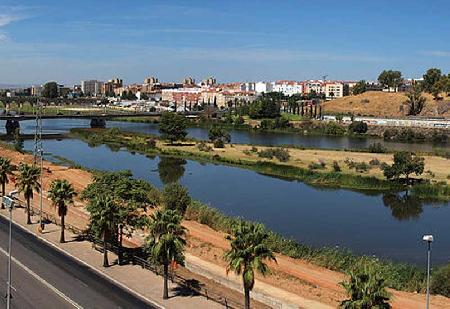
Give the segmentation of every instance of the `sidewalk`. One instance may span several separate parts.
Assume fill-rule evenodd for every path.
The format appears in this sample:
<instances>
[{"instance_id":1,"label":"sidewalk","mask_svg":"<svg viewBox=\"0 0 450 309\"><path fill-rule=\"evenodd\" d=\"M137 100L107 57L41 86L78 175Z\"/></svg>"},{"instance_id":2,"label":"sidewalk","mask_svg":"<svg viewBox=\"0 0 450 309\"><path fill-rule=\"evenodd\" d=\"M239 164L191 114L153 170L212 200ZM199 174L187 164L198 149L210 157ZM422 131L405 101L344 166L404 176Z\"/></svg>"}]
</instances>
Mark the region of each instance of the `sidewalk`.
<instances>
[{"instance_id":1,"label":"sidewalk","mask_svg":"<svg viewBox=\"0 0 450 309\"><path fill-rule=\"evenodd\" d=\"M108 278L133 291L141 297L159 305L164 308L196 309L203 308L223 308L223 306L202 296L190 295L186 296L183 292L183 288L169 281L169 300L162 300L163 278L139 266L127 265L117 266L113 266L106 268L102 268L103 254L92 247L92 243L85 241L80 241L76 240L76 235L66 230L66 243L60 245L59 240L60 227L53 224L46 224L44 233L38 235L37 230L38 224L35 216L32 225L26 225L26 215L23 208L18 208L13 211L13 221L23 228L38 236L53 246L63 251L67 254L83 262ZM112 253L108 252L110 263L118 257ZM0 215L7 216L7 210L0 210Z\"/></svg>"}]
</instances>

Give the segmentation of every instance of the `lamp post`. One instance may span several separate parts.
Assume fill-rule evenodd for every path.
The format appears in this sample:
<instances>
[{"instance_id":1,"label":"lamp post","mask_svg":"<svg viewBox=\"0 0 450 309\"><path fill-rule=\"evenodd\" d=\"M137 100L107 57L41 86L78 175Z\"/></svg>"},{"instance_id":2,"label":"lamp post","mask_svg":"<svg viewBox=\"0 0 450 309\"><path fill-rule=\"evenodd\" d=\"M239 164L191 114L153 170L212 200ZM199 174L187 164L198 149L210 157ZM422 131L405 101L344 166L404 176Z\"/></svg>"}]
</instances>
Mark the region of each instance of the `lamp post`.
<instances>
[{"instance_id":1,"label":"lamp post","mask_svg":"<svg viewBox=\"0 0 450 309\"><path fill-rule=\"evenodd\" d=\"M427 242L427 279L426 298L426 308L429 309L430 289L430 275L431 255L431 244L434 240L434 239L433 235L424 235L423 237L423 241Z\"/></svg>"},{"instance_id":2,"label":"lamp post","mask_svg":"<svg viewBox=\"0 0 450 309\"><path fill-rule=\"evenodd\" d=\"M11 304L11 256L12 238L11 233L12 235L12 210L14 206L14 196L18 194L18 190L13 190L15 191L11 191L8 195L3 197L3 201L9 211L9 228L8 249L8 264L7 275L8 279L7 284L7 296L6 294L7 302L7 309L9 309Z\"/></svg>"}]
</instances>

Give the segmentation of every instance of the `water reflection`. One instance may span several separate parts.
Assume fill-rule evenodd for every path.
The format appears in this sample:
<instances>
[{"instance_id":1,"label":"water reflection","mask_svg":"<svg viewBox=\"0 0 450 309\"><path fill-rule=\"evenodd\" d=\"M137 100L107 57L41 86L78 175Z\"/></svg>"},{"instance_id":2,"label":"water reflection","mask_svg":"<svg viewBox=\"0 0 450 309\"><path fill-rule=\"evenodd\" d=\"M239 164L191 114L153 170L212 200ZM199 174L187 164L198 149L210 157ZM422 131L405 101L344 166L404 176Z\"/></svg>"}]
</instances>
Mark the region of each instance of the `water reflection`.
<instances>
[{"instance_id":1,"label":"water reflection","mask_svg":"<svg viewBox=\"0 0 450 309\"><path fill-rule=\"evenodd\" d=\"M172 183L177 182L182 178L185 172L185 166L187 162L186 160L180 158L161 156L158 165L158 169L159 175L161 182L165 185Z\"/></svg>"},{"instance_id":2,"label":"water reflection","mask_svg":"<svg viewBox=\"0 0 450 309\"><path fill-rule=\"evenodd\" d=\"M418 219L422 213L424 205L422 201L411 196L407 193L388 193L384 194L382 199L384 206L389 207L391 211L393 217L400 221Z\"/></svg>"}]
</instances>

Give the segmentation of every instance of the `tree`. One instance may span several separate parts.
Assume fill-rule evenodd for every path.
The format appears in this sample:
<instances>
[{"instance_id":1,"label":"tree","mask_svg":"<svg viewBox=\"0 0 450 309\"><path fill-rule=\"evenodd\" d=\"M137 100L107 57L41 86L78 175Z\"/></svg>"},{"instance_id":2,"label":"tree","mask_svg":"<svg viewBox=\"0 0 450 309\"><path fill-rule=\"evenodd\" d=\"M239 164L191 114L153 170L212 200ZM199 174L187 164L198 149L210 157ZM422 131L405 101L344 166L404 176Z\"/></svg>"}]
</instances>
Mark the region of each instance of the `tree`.
<instances>
[{"instance_id":1,"label":"tree","mask_svg":"<svg viewBox=\"0 0 450 309\"><path fill-rule=\"evenodd\" d=\"M155 212L151 217L148 226L149 235L145 241L145 251L150 255L148 259L152 262L155 262L163 266L164 276L163 299L168 299L168 272L170 263L184 264L184 248L186 244L185 238L185 228L181 225L182 217L177 210L163 209Z\"/></svg>"},{"instance_id":2,"label":"tree","mask_svg":"<svg viewBox=\"0 0 450 309\"><path fill-rule=\"evenodd\" d=\"M403 80L402 75L400 71L386 70L385 70L379 75L378 79L379 83L385 87L387 87L389 92L391 88L394 88L394 91L402 84Z\"/></svg>"},{"instance_id":3,"label":"tree","mask_svg":"<svg viewBox=\"0 0 450 309\"><path fill-rule=\"evenodd\" d=\"M217 146L215 145L222 145L222 147L217 147L219 148L223 148L223 144L225 143L229 143L231 141L231 137L227 130L221 127L217 126L213 126L209 129L208 134L208 136L211 142L213 142L215 147Z\"/></svg>"},{"instance_id":4,"label":"tree","mask_svg":"<svg viewBox=\"0 0 450 309\"><path fill-rule=\"evenodd\" d=\"M433 88L435 85L440 79L442 74L440 69L435 68L431 68L423 75L423 79L422 86L424 91L429 93L433 93Z\"/></svg>"},{"instance_id":5,"label":"tree","mask_svg":"<svg viewBox=\"0 0 450 309\"><path fill-rule=\"evenodd\" d=\"M2 196L6 196L6 190L5 188L7 183L9 183L9 176L13 175L13 166L10 159L4 157L0 157L0 181L2 188ZM1 206L3 210L5 207L2 201Z\"/></svg>"},{"instance_id":6,"label":"tree","mask_svg":"<svg viewBox=\"0 0 450 309\"><path fill-rule=\"evenodd\" d=\"M98 237L103 238L103 267L108 267L109 265L107 251L107 244L110 239L111 235L113 235L117 227L121 220L119 211L120 211L118 204L114 200L113 196L98 195L91 199L90 198L88 205L86 209L90 214L90 230Z\"/></svg>"},{"instance_id":7,"label":"tree","mask_svg":"<svg viewBox=\"0 0 450 309\"><path fill-rule=\"evenodd\" d=\"M170 183L164 187L162 194L162 198L163 202L165 208L178 211L183 217L186 210L189 205L190 205L191 201L188 190L184 187L178 183Z\"/></svg>"},{"instance_id":8,"label":"tree","mask_svg":"<svg viewBox=\"0 0 450 309\"><path fill-rule=\"evenodd\" d=\"M230 241L231 249L225 253L224 258L228 262L227 272L232 271L237 275L242 275L245 298L245 309L250 308L250 291L253 289L255 281L255 271L265 276L269 271L269 266L263 261L268 260L272 260L276 262L275 256L266 243L268 235L263 225L240 221L232 227L232 234L225 238Z\"/></svg>"},{"instance_id":9,"label":"tree","mask_svg":"<svg viewBox=\"0 0 450 309\"><path fill-rule=\"evenodd\" d=\"M424 107L426 102L426 98L421 95L421 87L417 84L413 84L411 88L407 93L406 95L408 99L407 98L408 110L408 115L410 115L414 116L420 114Z\"/></svg>"},{"instance_id":10,"label":"tree","mask_svg":"<svg viewBox=\"0 0 450 309\"><path fill-rule=\"evenodd\" d=\"M61 219L61 224L60 243L64 243L65 241L64 228L65 230L65 216L67 215L68 205L74 203L73 199L77 194L74 189L71 183L66 180L56 179L50 184L50 188L47 196L52 200L53 205L58 208L58 214Z\"/></svg>"},{"instance_id":11,"label":"tree","mask_svg":"<svg viewBox=\"0 0 450 309\"><path fill-rule=\"evenodd\" d=\"M363 134L367 132L368 130L368 124L362 121L353 121L349 126L349 131L355 133L359 134Z\"/></svg>"},{"instance_id":12,"label":"tree","mask_svg":"<svg viewBox=\"0 0 450 309\"><path fill-rule=\"evenodd\" d=\"M86 187L83 191L81 197L92 202L99 196L106 196L111 197L118 206L116 216L115 229L111 230L110 236L118 246L118 253L119 265L122 261L122 241L123 235L131 236L132 232L137 228L143 227L147 222L147 216L144 215L148 207L155 207L159 202L159 192L152 186L144 180L133 179L131 171L119 171L117 172L104 172L94 175L93 182Z\"/></svg>"},{"instance_id":13,"label":"tree","mask_svg":"<svg viewBox=\"0 0 450 309\"><path fill-rule=\"evenodd\" d=\"M380 278L376 271L369 267L362 270L351 271L349 274L349 281L339 283L343 286L350 298L341 302L340 308L347 309L385 309L392 308L388 302L391 295L387 290L387 286L386 281L382 278Z\"/></svg>"},{"instance_id":14,"label":"tree","mask_svg":"<svg viewBox=\"0 0 450 309\"><path fill-rule=\"evenodd\" d=\"M390 166L385 163L382 167L384 175L387 179L399 179L403 174L405 177L407 182L409 182L409 178L411 174L421 175L424 170L424 158L417 156L412 153L404 151L394 153L394 163Z\"/></svg>"},{"instance_id":15,"label":"tree","mask_svg":"<svg viewBox=\"0 0 450 309\"><path fill-rule=\"evenodd\" d=\"M42 96L46 98L57 98L58 96L58 86L56 82L47 82L44 86L42 92Z\"/></svg>"},{"instance_id":16,"label":"tree","mask_svg":"<svg viewBox=\"0 0 450 309\"><path fill-rule=\"evenodd\" d=\"M349 96L350 94L350 89L349 84L344 84L343 87L343 96Z\"/></svg>"},{"instance_id":17,"label":"tree","mask_svg":"<svg viewBox=\"0 0 450 309\"><path fill-rule=\"evenodd\" d=\"M162 138L168 140L172 145L176 141L180 140L184 140L187 134L187 122L185 116L174 113L168 112L164 112L161 117L159 128L160 133Z\"/></svg>"},{"instance_id":18,"label":"tree","mask_svg":"<svg viewBox=\"0 0 450 309\"><path fill-rule=\"evenodd\" d=\"M352 91L353 95L357 95L366 92L367 89L367 85L365 80L360 80L352 89Z\"/></svg>"},{"instance_id":19,"label":"tree","mask_svg":"<svg viewBox=\"0 0 450 309\"><path fill-rule=\"evenodd\" d=\"M16 186L19 192L23 193L24 197L26 200L27 224L31 224L31 216L30 201L33 197L33 192L40 193L40 170L37 166L20 163L19 167L19 174L17 178Z\"/></svg>"},{"instance_id":20,"label":"tree","mask_svg":"<svg viewBox=\"0 0 450 309\"><path fill-rule=\"evenodd\" d=\"M270 94L272 95L266 94L261 97L257 100L251 103L249 107L249 116L253 119L271 118L275 118L280 116L280 104L276 95Z\"/></svg>"}]
</instances>

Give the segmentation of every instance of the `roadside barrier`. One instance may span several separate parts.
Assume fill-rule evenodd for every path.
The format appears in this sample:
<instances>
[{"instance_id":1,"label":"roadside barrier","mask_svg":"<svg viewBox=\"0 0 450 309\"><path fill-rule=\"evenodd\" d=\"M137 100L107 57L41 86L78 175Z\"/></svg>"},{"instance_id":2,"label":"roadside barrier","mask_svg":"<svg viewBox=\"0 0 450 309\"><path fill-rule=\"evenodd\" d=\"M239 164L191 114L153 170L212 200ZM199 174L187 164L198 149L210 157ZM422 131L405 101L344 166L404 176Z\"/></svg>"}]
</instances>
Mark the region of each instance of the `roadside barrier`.
<instances>
[{"instance_id":1,"label":"roadside barrier","mask_svg":"<svg viewBox=\"0 0 450 309\"><path fill-rule=\"evenodd\" d=\"M172 282L177 284L184 289L190 291L189 296L202 296L221 305L225 308L236 309L244 308L243 304L227 298L202 286L201 283L195 280L185 278L172 272L169 272L169 280ZM145 257L145 254L141 248L126 248L122 247L122 256L134 265L138 265L160 276L163 276L162 268L158 265L150 263ZM99 252L103 252L103 241L99 239L92 234L71 224L65 223L65 228L84 239L92 243L92 247ZM44 210L42 210L42 219L60 226L60 223L57 216ZM107 244L107 250L117 254L119 254L119 247L109 242ZM39 216L40 212L39 208L30 205L31 214ZM23 201L17 199L20 205L24 205Z\"/></svg>"}]
</instances>

